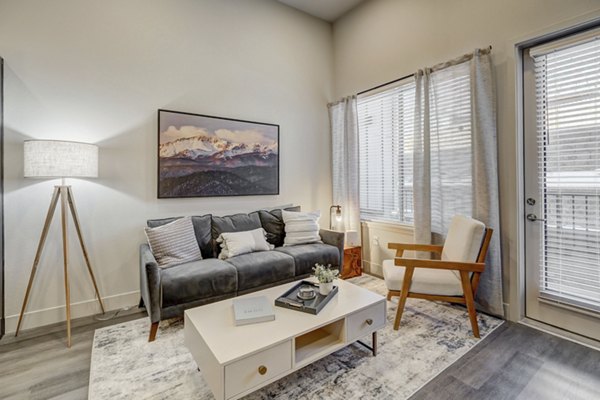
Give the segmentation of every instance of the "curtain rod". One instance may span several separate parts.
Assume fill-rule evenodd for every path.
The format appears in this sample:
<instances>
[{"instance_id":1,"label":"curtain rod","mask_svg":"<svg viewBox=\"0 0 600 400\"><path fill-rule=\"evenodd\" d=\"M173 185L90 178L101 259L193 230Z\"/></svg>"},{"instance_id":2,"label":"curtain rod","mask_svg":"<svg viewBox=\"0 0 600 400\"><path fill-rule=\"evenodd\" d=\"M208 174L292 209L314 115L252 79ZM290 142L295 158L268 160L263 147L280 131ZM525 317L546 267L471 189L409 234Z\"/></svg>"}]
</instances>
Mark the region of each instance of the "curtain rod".
<instances>
[{"instance_id":1,"label":"curtain rod","mask_svg":"<svg viewBox=\"0 0 600 400\"><path fill-rule=\"evenodd\" d=\"M357 96L359 96L366 93L386 86L403 80L412 77L414 77L414 73L410 74L370 88L357 93ZM455 59L451 61L435 65L430 69L437 70L442 69L450 65L454 61L460 60L465 61L463 57L471 56L472 58L473 52L468 54L464 55ZM491 52L493 46L489 45L488 47L481 49L476 49L485 54Z\"/></svg>"},{"instance_id":2,"label":"curtain rod","mask_svg":"<svg viewBox=\"0 0 600 400\"><path fill-rule=\"evenodd\" d=\"M357 94L357 95L361 95L368 92L381 88L386 86L403 80L412 77L414 77L414 73L407 75L382 84L376 86L362 91L358 93Z\"/></svg>"}]
</instances>

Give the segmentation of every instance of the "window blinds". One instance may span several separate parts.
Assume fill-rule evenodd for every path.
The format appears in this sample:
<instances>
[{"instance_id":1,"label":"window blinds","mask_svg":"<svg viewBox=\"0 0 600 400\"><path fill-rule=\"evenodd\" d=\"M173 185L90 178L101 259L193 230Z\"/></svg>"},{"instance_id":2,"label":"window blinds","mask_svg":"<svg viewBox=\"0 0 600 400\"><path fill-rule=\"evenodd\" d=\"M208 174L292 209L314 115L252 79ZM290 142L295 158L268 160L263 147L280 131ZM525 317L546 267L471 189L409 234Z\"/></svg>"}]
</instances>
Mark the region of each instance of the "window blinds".
<instances>
[{"instance_id":1,"label":"window blinds","mask_svg":"<svg viewBox=\"0 0 600 400\"><path fill-rule=\"evenodd\" d=\"M473 191L472 182L472 141L471 118L470 63L462 63L432 73L430 77L429 92L430 139L431 213L432 231L446 235L452 217L458 214L471 216Z\"/></svg>"},{"instance_id":2,"label":"window blinds","mask_svg":"<svg viewBox=\"0 0 600 400\"><path fill-rule=\"evenodd\" d=\"M415 87L413 79L409 78L379 92L358 98L357 104L359 135L359 178L360 214L361 220L374 220L404 223L412 223L413 218L412 203L412 165L414 118Z\"/></svg>"},{"instance_id":3,"label":"window blinds","mask_svg":"<svg viewBox=\"0 0 600 400\"><path fill-rule=\"evenodd\" d=\"M591 39L589 34L578 43L561 41L556 46L546 45L530 51L535 63L538 153L538 178L540 195L543 199L544 215L540 260L540 296L600 311L600 41Z\"/></svg>"}]
</instances>

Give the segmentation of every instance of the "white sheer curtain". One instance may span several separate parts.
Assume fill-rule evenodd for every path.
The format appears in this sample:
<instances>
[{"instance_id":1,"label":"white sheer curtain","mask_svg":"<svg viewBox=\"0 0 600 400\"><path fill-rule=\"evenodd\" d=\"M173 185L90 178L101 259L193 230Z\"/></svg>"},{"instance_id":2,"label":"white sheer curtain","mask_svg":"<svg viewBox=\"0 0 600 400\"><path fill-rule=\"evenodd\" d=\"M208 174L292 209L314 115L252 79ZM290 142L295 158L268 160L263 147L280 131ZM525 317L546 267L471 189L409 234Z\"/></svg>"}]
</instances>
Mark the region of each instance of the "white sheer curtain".
<instances>
[{"instance_id":1,"label":"white sheer curtain","mask_svg":"<svg viewBox=\"0 0 600 400\"><path fill-rule=\"evenodd\" d=\"M468 215L483 222L494 231L486 262L486 269L481 277L476 299L480 309L498 315L503 315L502 280L500 249L496 125L496 107L490 53L490 49L483 49L438 66L418 71L415 75L416 84L415 121L414 186L415 240L420 243L442 242L452 216L458 214Z\"/></svg>"},{"instance_id":2,"label":"white sheer curtain","mask_svg":"<svg viewBox=\"0 0 600 400\"><path fill-rule=\"evenodd\" d=\"M342 206L342 220L340 224L334 220L334 228L338 230L358 232L352 236L356 242L360 240L359 199L359 164L358 141L358 126L356 96L350 96L328 105L332 137L332 160L333 182L333 204Z\"/></svg>"}]
</instances>

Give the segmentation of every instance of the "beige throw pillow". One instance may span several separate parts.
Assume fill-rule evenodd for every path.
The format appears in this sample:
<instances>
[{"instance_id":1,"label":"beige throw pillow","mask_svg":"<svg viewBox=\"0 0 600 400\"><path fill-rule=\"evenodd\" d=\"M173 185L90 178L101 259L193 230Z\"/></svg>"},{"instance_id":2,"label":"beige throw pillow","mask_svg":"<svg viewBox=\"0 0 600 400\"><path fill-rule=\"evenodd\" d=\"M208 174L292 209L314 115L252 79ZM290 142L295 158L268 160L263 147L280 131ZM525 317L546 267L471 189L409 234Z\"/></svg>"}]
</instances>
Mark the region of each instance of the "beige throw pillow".
<instances>
[{"instance_id":1,"label":"beige throw pillow","mask_svg":"<svg viewBox=\"0 0 600 400\"><path fill-rule=\"evenodd\" d=\"M219 259L225 259L237 256L238 255L259 251L267 251L272 249L275 247L266 241L266 231L262 228L258 228L250 231L234 232L222 233L216 241L220 244L222 249L219 255Z\"/></svg>"},{"instance_id":2,"label":"beige throw pillow","mask_svg":"<svg viewBox=\"0 0 600 400\"><path fill-rule=\"evenodd\" d=\"M152 228L145 227L145 232L150 248L160 267L166 268L175 265L203 259L195 235L191 217L184 217L164 225Z\"/></svg>"}]
</instances>

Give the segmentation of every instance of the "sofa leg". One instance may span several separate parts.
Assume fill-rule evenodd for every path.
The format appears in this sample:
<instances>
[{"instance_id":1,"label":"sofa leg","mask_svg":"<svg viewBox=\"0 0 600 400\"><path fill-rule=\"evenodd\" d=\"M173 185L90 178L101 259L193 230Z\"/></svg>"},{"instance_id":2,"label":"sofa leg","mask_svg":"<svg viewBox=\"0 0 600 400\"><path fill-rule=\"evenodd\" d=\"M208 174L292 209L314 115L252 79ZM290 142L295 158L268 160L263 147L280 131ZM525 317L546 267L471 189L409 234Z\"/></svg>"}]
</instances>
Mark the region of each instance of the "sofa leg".
<instances>
[{"instance_id":1,"label":"sofa leg","mask_svg":"<svg viewBox=\"0 0 600 400\"><path fill-rule=\"evenodd\" d=\"M152 342L155 340L159 325L159 322L155 322L151 324L150 332L148 342Z\"/></svg>"}]
</instances>

